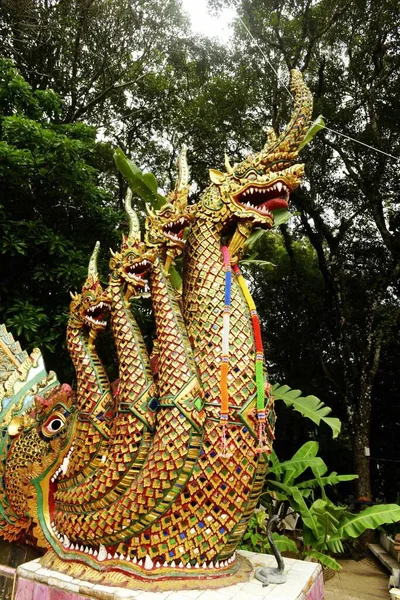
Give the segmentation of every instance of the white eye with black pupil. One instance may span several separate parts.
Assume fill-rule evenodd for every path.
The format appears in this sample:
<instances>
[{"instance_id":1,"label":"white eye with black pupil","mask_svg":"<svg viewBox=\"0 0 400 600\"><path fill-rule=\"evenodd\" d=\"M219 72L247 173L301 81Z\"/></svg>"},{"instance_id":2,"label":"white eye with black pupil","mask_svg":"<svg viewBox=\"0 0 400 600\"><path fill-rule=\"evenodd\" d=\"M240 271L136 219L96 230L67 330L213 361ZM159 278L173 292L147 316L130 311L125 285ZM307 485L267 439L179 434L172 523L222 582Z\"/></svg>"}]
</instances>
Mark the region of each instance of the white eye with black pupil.
<instances>
[{"instance_id":1,"label":"white eye with black pupil","mask_svg":"<svg viewBox=\"0 0 400 600\"><path fill-rule=\"evenodd\" d=\"M49 425L49 429L54 432L58 431L63 425L63 422L60 420L62 419L54 419Z\"/></svg>"}]
</instances>

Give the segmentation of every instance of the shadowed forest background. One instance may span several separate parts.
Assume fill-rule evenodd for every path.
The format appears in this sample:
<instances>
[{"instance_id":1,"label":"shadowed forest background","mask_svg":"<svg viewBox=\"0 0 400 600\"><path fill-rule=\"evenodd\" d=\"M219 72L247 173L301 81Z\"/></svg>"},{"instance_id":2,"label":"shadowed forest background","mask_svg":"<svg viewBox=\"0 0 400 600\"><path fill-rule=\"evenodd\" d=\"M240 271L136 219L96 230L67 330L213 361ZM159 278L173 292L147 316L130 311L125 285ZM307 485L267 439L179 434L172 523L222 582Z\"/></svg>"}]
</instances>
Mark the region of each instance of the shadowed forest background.
<instances>
[{"instance_id":1,"label":"shadowed forest background","mask_svg":"<svg viewBox=\"0 0 400 600\"><path fill-rule=\"evenodd\" d=\"M79 290L85 278L88 259L96 240L102 241L101 273L106 282L109 246L116 249L126 225L122 202L125 186L112 161L113 150L119 145L143 170L152 170L166 192L174 183L176 157L182 143L188 144L194 202L208 181L208 167L222 169L224 151L235 161L264 145L266 127L282 128L290 114L292 99L238 19L230 46L193 34L177 0L2 0L0 10L0 318L26 349L41 347L48 368L56 371L61 381L74 381L73 369L64 345L70 290ZM340 487L342 494L397 502L400 479L400 349L399 328L400 216L399 161L324 130L301 153L307 169L304 185L291 196L292 221L260 239L256 256L275 266L249 266L245 269L260 315L270 380L319 396L343 422L342 436L333 441L323 425L318 430L293 412L279 407L276 448L282 458L291 456L302 442L319 438L322 456L334 471L358 473L358 483ZM315 117L322 113L329 127L395 156L399 156L400 20L395 1L385 0L245 0L239 1L209 0L213 10L233 4L271 64L287 83L290 68L300 69L315 98ZM141 306L137 313L150 346L153 326L149 304ZM116 376L110 336L100 340L100 350L112 374ZM370 448L371 458L365 457L364 448Z\"/></svg>"}]
</instances>

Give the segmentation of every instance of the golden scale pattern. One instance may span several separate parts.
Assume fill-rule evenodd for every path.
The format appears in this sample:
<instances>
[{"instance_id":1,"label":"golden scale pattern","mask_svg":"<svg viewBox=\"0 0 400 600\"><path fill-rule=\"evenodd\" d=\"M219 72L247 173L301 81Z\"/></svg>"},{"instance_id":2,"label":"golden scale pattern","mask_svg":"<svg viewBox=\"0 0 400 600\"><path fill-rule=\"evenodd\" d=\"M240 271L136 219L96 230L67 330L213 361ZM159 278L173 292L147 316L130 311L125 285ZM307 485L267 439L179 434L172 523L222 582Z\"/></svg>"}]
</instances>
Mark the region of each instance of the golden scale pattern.
<instances>
[{"instance_id":1,"label":"golden scale pattern","mask_svg":"<svg viewBox=\"0 0 400 600\"><path fill-rule=\"evenodd\" d=\"M300 182L303 166L290 163L297 158L297 147L307 131L312 109L312 98L299 73L294 72L292 88L296 95L296 104L290 124L280 137L271 135L264 149L223 174L214 170L211 178L213 183L201 197L186 245L183 303L184 320L165 274L157 262L151 276L151 289L160 353L158 362L160 397L158 411L152 416L144 403L132 417L128 409L143 393L147 403L153 391L150 386L124 387L115 411L106 374L89 339L71 325L68 329L68 346L77 371L78 387L78 417L74 442L78 449L72 453L67 477L56 484L58 501L55 517L59 539L64 532L71 541L96 548L102 543L116 570L121 567L115 552L139 559L148 557L165 561L165 578L191 578L190 570L172 567L179 562L195 565L230 558L243 534L261 492L267 463L265 454L257 454L255 385L254 372L255 347L248 307L236 282L232 281L229 388L230 396L230 416L227 431L229 457L221 456L219 411L220 407L220 370L225 278L220 246L223 227L233 216L247 221L252 212L232 199L237 190L247 185L246 174L248 168L257 169L263 183L283 178L292 189ZM141 347L141 338L128 340L129 328L125 316L114 310L113 321L114 334L121 334L117 346L122 379L132 379L138 371L150 377L148 362L132 357ZM43 529L48 541L59 556L72 560L64 566L73 570L83 556L77 546L66 553L52 533ZM19 494L24 493L24 485L15 476L10 488L17 511L24 510ZM139 579L158 578L158 568L148 574L140 565L128 568ZM46 511L50 497L50 475L44 475L42 491L48 492L42 506ZM85 562L106 571L111 567L85 555ZM36 462L32 471L38 479L42 463L29 454L26 460ZM209 577L220 577L218 570L212 568L206 571ZM148 441L139 442L147 426ZM40 450L46 451L33 439L29 440ZM20 439L30 439L28 429ZM110 432L108 417L115 422ZM153 423L145 420L154 418L154 436L151 431ZM36 515L42 510L38 499ZM237 561L230 572L240 567ZM86 491L84 480L91 482ZM109 447L109 434L114 438ZM17 453L16 461L24 461Z\"/></svg>"},{"instance_id":2,"label":"golden scale pattern","mask_svg":"<svg viewBox=\"0 0 400 600\"><path fill-rule=\"evenodd\" d=\"M198 385L192 383L195 370L194 362L186 353L189 349L189 343L184 346L181 342L177 342L185 332L183 320L171 288L160 268L154 268L151 277L153 304L157 306L156 319L157 336L165 342L160 349L160 374L164 380L164 370L170 375L169 358L165 359L164 354L177 353L179 367L179 373L174 375L180 394L161 397L159 410L157 416L157 427L153 442L139 475L125 491L113 503L102 509L87 514L68 513L57 511L55 520L58 530L67 534L71 541L84 539L90 543L114 544L146 528L162 514L184 487L192 471L201 447L201 413L194 403L200 391ZM132 520L132 515L136 515L136 519ZM171 384L174 380L171 373ZM172 386L168 386L169 393Z\"/></svg>"},{"instance_id":3,"label":"golden scale pattern","mask_svg":"<svg viewBox=\"0 0 400 600\"><path fill-rule=\"evenodd\" d=\"M124 300L124 288L118 279L111 278L109 290L112 299L111 308L111 318L114 338L119 358L128 356L127 360L120 360L120 375L116 412L109 441L105 451L103 460L87 479L77 485L70 485L68 480L60 479L55 497L57 513L65 511L78 512L88 512L105 507L116 500L123 491L129 486L140 470L150 447L155 419L155 411L149 409L149 402L156 394L149 359L140 330L130 311L126 306Z\"/></svg>"}]
</instances>

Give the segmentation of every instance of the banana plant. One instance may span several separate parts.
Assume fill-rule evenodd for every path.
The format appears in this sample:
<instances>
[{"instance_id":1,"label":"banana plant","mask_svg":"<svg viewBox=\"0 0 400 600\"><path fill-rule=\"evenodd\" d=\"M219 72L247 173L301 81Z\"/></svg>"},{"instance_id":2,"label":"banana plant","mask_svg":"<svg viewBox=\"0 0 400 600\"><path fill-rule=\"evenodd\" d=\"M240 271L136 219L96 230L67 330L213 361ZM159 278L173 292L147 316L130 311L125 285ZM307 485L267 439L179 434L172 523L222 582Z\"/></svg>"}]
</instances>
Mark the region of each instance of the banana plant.
<instances>
[{"instance_id":1,"label":"banana plant","mask_svg":"<svg viewBox=\"0 0 400 600\"><path fill-rule=\"evenodd\" d=\"M310 557L335 570L340 569L340 564L330 555L343 553L343 541L360 536L366 529L375 529L383 524L392 523L400 520L400 506L395 504L371 506L356 514L351 513L346 507L334 504L328 497L325 487L356 479L358 475L339 475L335 472L328 473L328 468L322 458L318 456L319 444L313 440L304 444L289 460L281 462L275 452L270 456L271 464L266 482L265 492L262 496L261 503L264 509L262 514L257 515L258 522L274 514L279 514L284 520L289 508L301 518L301 535L295 540L285 535L276 536L276 544L281 551L290 547L290 551L299 554L300 558ZM312 478L304 479L306 472L312 472ZM254 541L256 532L252 531ZM251 538L244 538L248 543Z\"/></svg>"}]
</instances>

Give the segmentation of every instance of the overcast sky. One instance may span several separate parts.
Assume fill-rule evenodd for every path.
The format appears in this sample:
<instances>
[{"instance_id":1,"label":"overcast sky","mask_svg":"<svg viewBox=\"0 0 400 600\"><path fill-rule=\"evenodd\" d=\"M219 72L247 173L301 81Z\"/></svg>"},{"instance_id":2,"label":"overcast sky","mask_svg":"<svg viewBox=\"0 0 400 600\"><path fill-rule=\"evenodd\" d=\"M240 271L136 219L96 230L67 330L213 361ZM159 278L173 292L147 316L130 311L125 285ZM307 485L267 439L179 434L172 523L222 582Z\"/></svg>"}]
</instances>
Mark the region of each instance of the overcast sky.
<instances>
[{"instance_id":1,"label":"overcast sky","mask_svg":"<svg viewBox=\"0 0 400 600\"><path fill-rule=\"evenodd\" d=\"M208 13L207 6L207 0L181 0L183 8L190 16L192 24L192 28L195 33L200 33L209 37L216 37L222 42L227 42L232 32L229 26L232 22L235 12L229 8L222 10L218 17L212 16Z\"/></svg>"}]
</instances>

